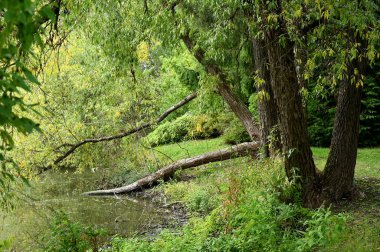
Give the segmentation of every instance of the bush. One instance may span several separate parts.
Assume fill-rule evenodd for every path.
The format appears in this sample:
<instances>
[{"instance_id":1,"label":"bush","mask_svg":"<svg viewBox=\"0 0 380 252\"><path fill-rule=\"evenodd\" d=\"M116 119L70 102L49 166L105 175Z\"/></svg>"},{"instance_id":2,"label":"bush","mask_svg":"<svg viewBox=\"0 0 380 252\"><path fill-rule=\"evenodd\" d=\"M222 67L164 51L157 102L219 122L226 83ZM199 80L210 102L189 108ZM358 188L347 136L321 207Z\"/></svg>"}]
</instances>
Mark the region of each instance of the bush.
<instances>
[{"instance_id":1,"label":"bush","mask_svg":"<svg viewBox=\"0 0 380 252\"><path fill-rule=\"evenodd\" d=\"M153 146L161 145L170 143L174 143L187 140L212 138L220 136L223 132L224 126L228 120L225 116L221 116L195 115L186 114L172 121L164 123L160 125L152 132L147 136L148 142Z\"/></svg>"},{"instance_id":2,"label":"bush","mask_svg":"<svg viewBox=\"0 0 380 252\"><path fill-rule=\"evenodd\" d=\"M171 201L175 201L184 202L186 207L189 212L203 214L208 213L217 207L220 202L220 198L218 194L217 188L211 185L205 184L196 184L188 182L178 182L171 184L167 184L164 189L164 193L169 197Z\"/></svg>"},{"instance_id":3,"label":"bush","mask_svg":"<svg viewBox=\"0 0 380 252\"><path fill-rule=\"evenodd\" d=\"M372 147L380 145L380 116L378 112L380 109L380 101L378 97L380 96L380 88L379 84L380 78L380 72L379 70L380 62L378 62L368 71L363 88L363 92L361 108L359 140L358 145L361 147ZM323 93L314 92L308 101L308 129L312 146L328 147L330 144L334 122L336 102L333 96L324 96Z\"/></svg>"},{"instance_id":4,"label":"bush","mask_svg":"<svg viewBox=\"0 0 380 252\"><path fill-rule=\"evenodd\" d=\"M238 119L234 118L230 123L226 130L224 132L223 137L224 141L228 144L236 144L244 142L247 142L251 140L247 132L240 121Z\"/></svg>"},{"instance_id":5,"label":"bush","mask_svg":"<svg viewBox=\"0 0 380 252\"><path fill-rule=\"evenodd\" d=\"M62 212L58 212L54 218L50 228L51 234L42 238L43 251L65 252L70 251L76 252L87 251L98 251L102 243L102 238L104 238L107 232L103 229L96 229L89 227L84 226L79 223L71 221L66 214Z\"/></svg>"}]
</instances>

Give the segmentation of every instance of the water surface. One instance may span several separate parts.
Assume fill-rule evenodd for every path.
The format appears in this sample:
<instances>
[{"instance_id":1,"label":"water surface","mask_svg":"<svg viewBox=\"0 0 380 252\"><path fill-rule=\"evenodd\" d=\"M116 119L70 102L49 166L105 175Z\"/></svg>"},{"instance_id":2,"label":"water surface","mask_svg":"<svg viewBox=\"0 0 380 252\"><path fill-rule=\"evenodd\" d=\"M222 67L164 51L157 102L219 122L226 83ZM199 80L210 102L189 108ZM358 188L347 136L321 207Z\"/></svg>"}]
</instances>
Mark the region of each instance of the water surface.
<instances>
[{"instance_id":1,"label":"water surface","mask_svg":"<svg viewBox=\"0 0 380 252\"><path fill-rule=\"evenodd\" d=\"M0 213L0 240L7 239L11 239L13 248L17 251L27 251L37 247L43 236L47 235L53 217L57 211L62 211L67 214L70 220L89 226L106 229L110 235L117 234L125 236L148 229L163 222L166 214L159 210L150 201L126 197L88 197L80 195L82 192L93 189L95 184L99 182L99 174L94 174L90 172L78 174L79 173L69 173L49 172L38 180L32 183L32 187L28 189L26 194L18 205L15 211L10 214Z\"/></svg>"}]
</instances>

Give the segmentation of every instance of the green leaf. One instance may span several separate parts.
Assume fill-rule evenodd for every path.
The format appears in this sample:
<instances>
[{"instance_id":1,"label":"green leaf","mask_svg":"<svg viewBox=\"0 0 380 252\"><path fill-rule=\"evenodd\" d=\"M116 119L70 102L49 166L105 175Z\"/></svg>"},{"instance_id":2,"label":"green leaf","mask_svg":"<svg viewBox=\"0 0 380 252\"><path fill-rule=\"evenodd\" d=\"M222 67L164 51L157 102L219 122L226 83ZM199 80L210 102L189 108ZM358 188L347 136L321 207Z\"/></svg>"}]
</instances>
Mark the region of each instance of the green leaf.
<instances>
[{"instance_id":1,"label":"green leaf","mask_svg":"<svg viewBox=\"0 0 380 252\"><path fill-rule=\"evenodd\" d=\"M39 12L42 17L46 17L50 19L50 20L54 20L55 19L55 15L50 5L47 5L43 7L39 10Z\"/></svg>"},{"instance_id":2,"label":"green leaf","mask_svg":"<svg viewBox=\"0 0 380 252\"><path fill-rule=\"evenodd\" d=\"M28 80L37 84L39 84L39 82L35 76L26 68L24 66L23 71L24 74Z\"/></svg>"},{"instance_id":3,"label":"green leaf","mask_svg":"<svg viewBox=\"0 0 380 252\"><path fill-rule=\"evenodd\" d=\"M1 130L0 132L0 136L6 144L7 145L10 147L13 147L14 146L14 142L12 137L9 133L4 130Z\"/></svg>"}]
</instances>

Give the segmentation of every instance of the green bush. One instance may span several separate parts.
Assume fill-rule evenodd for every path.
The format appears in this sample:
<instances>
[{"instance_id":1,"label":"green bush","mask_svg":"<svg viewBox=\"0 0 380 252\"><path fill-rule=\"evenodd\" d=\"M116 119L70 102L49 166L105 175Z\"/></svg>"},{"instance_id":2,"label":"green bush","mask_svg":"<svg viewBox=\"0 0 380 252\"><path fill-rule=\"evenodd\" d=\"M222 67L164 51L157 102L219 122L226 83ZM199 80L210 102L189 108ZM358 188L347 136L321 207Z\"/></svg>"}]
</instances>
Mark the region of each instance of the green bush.
<instances>
[{"instance_id":1,"label":"green bush","mask_svg":"<svg viewBox=\"0 0 380 252\"><path fill-rule=\"evenodd\" d=\"M106 231L103 229L96 229L89 227L84 226L79 223L71 221L66 214L62 212L58 212L55 216L52 223L50 227L51 234L42 238L41 244L43 244L43 251L62 252L66 252L71 251L75 252L88 251L98 251L101 245L106 234Z\"/></svg>"},{"instance_id":2,"label":"green bush","mask_svg":"<svg viewBox=\"0 0 380 252\"><path fill-rule=\"evenodd\" d=\"M240 121L238 119L234 118L224 132L223 137L224 141L229 144L236 144L250 141L250 138L247 132Z\"/></svg>"},{"instance_id":3,"label":"green bush","mask_svg":"<svg viewBox=\"0 0 380 252\"><path fill-rule=\"evenodd\" d=\"M187 208L192 212L195 212L206 213L212 210L218 206L219 200L216 194L211 187L200 187L188 194L185 200Z\"/></svg>"},{"instance_id":4,"label":"green bush","mask_svg":"<svg viewBox=\"0 0 380 252\"><path fill-rule=\"evenodd\" d=\"M165 185L164 190L165 195L169 197L172 202L176 201L184 203L188 211L192 213L198 213L203 214L208 213L217 207L220 202L220 198L216 187L211 185L205 184L196 184L188 182L178 182L174 183Z\"/></svg>"},{"instance_id":5,"label":"green bush","mask_svg":"<svg viewBox=\"0 0 380 252\"><path fill-rule=\"evenodd\" d=\"M174 143L187 140L212 138L222 135L224 126L228 120L225 116L195 115L186 114L172 121L166 122L160 125L152 132L147 136L148 142L153 146L161 145L169 143Z\"/></svg>"},{"instance_id":6,"label":"green bush","mask_svg":"<svg viewBox=\"0 0 380 252\"><path fill-rule=\"evenodd\" d=\"M0 251L4 251L10 249L11 241L9 240L0 240Z\"/></svg>"},{"instance_id":7,"label":"green bush","mask_svg":"<svg viewBox=\"0 0 380 252\"><path fill-rule=\"evenodd\" d=\"M378 112L380 109L380 102L379 98L380 94L380 88L379 84L380 80L380 71L378 70L380 66L380 62L378 62L368 71L363 88L363 92L361 108L359 140L358 144L360 147L377 146L380 144L380 115ZM334 123L336 100L331 94L327 95L318 91L312 93L308 101L308 129L311 143L313 146L326 147L330 146L331 137Z\"/></svg>"}]
</instances>

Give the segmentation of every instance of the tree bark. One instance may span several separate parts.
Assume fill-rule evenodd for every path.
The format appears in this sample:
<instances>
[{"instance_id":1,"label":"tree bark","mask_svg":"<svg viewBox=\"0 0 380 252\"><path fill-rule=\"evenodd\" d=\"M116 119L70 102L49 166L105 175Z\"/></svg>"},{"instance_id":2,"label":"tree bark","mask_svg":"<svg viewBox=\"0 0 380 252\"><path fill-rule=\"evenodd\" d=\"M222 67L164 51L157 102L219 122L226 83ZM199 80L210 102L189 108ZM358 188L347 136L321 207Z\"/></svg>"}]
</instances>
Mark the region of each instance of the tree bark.
<instances>
[{"instance_id":1,"label":"tree bark","mask_svg":"<svg viewBox=\"0 0 380 252\"><path fill-rule=\"evenodd\" d=\"M351 197L354 190L354 175L356 163L357 152L359 132L360 110L361 103L362 85L355 86L361 79L361 75L364 74L366 62L364 61L355 60L348 64L348 69L346 75L343 79L339 88L338 99L332 136L329 155L327 161L323 175L324 194L327 194L327 197L334 201L341 199L343 197ZM355 68L359 73L355 74ZM350 81L354 78L354 84Z\"/></svg>"},{"instance_id":2,"label":"tree bark","mask_svg":"<svg viewBox=\"0 0 380 252\"><path fill-rule=\"evenodd\" d=\"M263 40L257 39L253 39L253 48L255 71L257 72L258 76L264 83L256 84L257 90L265 95L259 97L258 102L258 110L260 118L261 146L261 148L265 157L269 157L271 153L273 153L281 148L280 140L278 135L274 135L272 139L271 148L269 148L269 137L274 126L278 125L278 109L276 104L271 86L268 55L267 48Z\"/></svg>"},{"instance_id":3,"label":"tree bark","mask_svg":"<svg viewBox=\"0 0 380 252\"><path fill-rule=\"evenodd\" d=\"M296 179L302 187L303 202L306 206L313 207L321 204L318 191L316 193L317 174L310 147L307 130L307 123L303 111L302 100L299 87L295 65L294 46L289 37L286 30L285 21L282 16L281 2L278 0L276 13L278 16L278 28L268 28L264 33L266 43L268 47L268 51L270 70L271 86L273 90L274 96L279 108L280 129L282 136L283 153L285 157L285 170L288 178L292 180ZM265 5L263 2L263 8L268 9ZM268 20L264 15L263 20Z\"/></svg>"},{"instance_id":4,"label":"tree bark","mask_svg":"<svg viewBox=\"0 0 380 252\"><path fill-rule=\"evenodd\" d=\"M305 74L305 69L307 61L307 50L304 46L298 45L300 46L295 46L294 50L295 54L295 62L297 74L298 81L300 88L300 90L306 90L307 92L307 82L304 76ZM307 98L302 96L303 113L304 113L306 120L307 120Z\"/></svg>"},{"instance_id":5,"label":"tree bark","mask_svg":"<svg viewBox=\"0 0 380 252\"><path fill-rule=\"evenodd\" d=\"M260 144L250 142L240 144L224 149L211 152L197 156L196 157L179 160L137 181L131 184L121 187L112 189L92 191L83 193L82 195L89 196L111 195L118 194L124 194L142 190L153 186L157 184L161 180L167 180L173 176L176 171L190 168L195 167L209 163L221 161L237 157L250 155L258 150Z\"/></svg>"}]
</instances>

